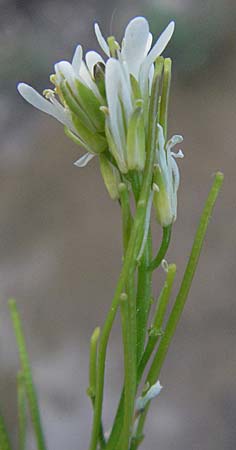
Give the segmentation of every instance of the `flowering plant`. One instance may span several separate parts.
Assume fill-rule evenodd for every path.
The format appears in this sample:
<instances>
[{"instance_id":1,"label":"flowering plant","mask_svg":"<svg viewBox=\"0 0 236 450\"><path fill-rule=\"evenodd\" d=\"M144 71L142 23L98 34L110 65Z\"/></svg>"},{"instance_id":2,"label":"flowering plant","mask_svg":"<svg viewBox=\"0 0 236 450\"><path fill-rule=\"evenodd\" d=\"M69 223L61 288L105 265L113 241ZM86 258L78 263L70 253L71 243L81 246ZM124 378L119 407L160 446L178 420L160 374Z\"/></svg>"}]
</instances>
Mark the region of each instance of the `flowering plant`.
<instances>
[{"instance_id":1,"label":"flowering plant","mask_svg":"<svg viewBox=\"0 0 236 450\"><path fill-rule=\"evenodd\" d=\"M173 224L177 217L177 195L180 177L176 159L184 157L182 151L173 152L173 147L184 140L179 134L168 139L167 120L171 78L171 59L161 56L173 34L175 23L171 21L152 48L152 37L147 20L142 17L136 17L128 23L121 45L111 35L106 41L101 32L99 26L95 23L95 33L105 57L94 51L87 52L84 60L82 47L78 44L71 63L62 60L54 66L54 74L49 77L54 89L46 89L42 96L30 86L23 83L18 84L18 91L32 105L54 117L64 125L66 134L87 152L74 163L79 167L84 167L94 156L98 156L103 180L111 198L118 201L121 210L123 239L123 260L122 267L109 312L102 327L95 328L90 341L89 387L87 391L93 407L93 421L89 450L103 449L110 450L137 450L143 438L143 429L150 403L160 392L162 387L159 380L160 372L187 298L196 268L211 213L224 177L220 172L216 174L201 217L183 279L170 314L166 317L177 265L167 263L165 257L169 246ZM102 413L106 357L108 341L115 317L119 310L121 316L124 362L124 383L111 432L104 432ZM21 369L19 380L19 436L21 448L24 449L25 431L24 399L27 398L39 450L45 450L46 446L37 401L20 321L15 302L11 300L10 307L20 353ZM160 265L165 272L166 280L157 301L152 300L152 274ZM152 209L154 209L158 224L163 230L163 238L157 253L153 255L151 220ZM7 450L11 447L2 418L0 429L0 443L4 442L3 449ZM131 207L132 200L135 204L134 213Z\"/></svg>"}]
</instances>

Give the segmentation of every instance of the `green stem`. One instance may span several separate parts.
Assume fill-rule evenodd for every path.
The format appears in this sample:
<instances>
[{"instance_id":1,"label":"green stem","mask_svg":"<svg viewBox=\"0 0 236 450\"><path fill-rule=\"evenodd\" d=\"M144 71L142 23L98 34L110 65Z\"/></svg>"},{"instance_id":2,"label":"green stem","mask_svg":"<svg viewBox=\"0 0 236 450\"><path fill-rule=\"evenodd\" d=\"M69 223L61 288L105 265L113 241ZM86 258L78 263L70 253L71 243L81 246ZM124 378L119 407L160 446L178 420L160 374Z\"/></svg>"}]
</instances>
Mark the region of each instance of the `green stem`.
<instances>
[{"instance_id":1,"label":"green stem","mask_svg":"<svg viewBox=\"0 0 236 450\"><path fill-rule=\"evenodd\" d=\"M161 245L158 252L156 256L152 261L149 267L150 272L151 271L153 271L157 268L158 268L165 256L169 247L171 237L172 225L170 225L166 227L163 227L163 233Z\"/></svg>"},{"instance_id":2,"label":"green stem","mask_svg":"<svg viewBox=\"0 0 236 450\"><path fill-rule=\"evenodd\" d=\"M122 221L123 243L124 253L125 255L127 249L131 230L133 221L130 208L130 204L129 195L127 187L125 183L120 183L118 188L119 190L122 215Z\"/></svg>"},{"instance_id":3,"label":"green stem","mask_svg":"<svg viewBox=\"0 0 236 450\"><path fill-rule=\"evenodd\" d=\"M3 450L11 450L11 446L7 430L6 429L5 422L3 417L0 412L0 449Z\"/></svg>"},{"instance_id":4,"label":"green stem","mask_svg":"<svg viewBox=\"0 0 236 450\"><path fill-rule=\"evenodd\" d=\"M131 316L132 315L131 308L132 300L124 292L121 296L121 308L122 330L123 337L124 357L124 408L122 434L120 443L122 450L129 450L129 443L131 434L132 420L133 415L135 398L136 376L136 358L135 353L133 354L134 347L133 346L134 337L133 332L134 324L132 323ZM129 289L129 293L133 295L132 289Z\"/></svg>"},{"instance_id":5,"label":"green stem","mask_svg":"<svg viewBox=\"0 0 236 450\"><path fill-rule=\"evenodd\" d=\"M26 440L26 428L27 424L26 405L26 399L25 382L23 373L20 371L17 376L17 393L18 415L18 434L19 450L25 450Z\"/></svg>"},{"instance_id":6,"label":"green stem","mask_svg":"<svg viewBox=\"0 0 236 450\"><path fill-rule=\"evenodd\" d=\"M166 311L169 301L176 273L176 265L171 263L168 267L167 272L165 283L158 300L157 305L156 311L154 317L151 327L149 338L146 346L145 351L139 365L138 372L138 379L141 379L143 373L145 368L156 345L161 335L161 329L164 319Z\"/></svg>"},{"instance_id":7,"label":"green stem","mask_svg":"<svg viewBox=\"0 0 236 450\"><path fill-rule=\"evenodd\" d=\"M43 431L41 423L41 419L39 409L37 396L33 381L32 376L29 360L26 348L25 339L23 333L22 326L15 302L14 300L10 300L9 305L12 321L14 327L18 348L21 365L22 372L24 379L26 394L29 406L31 417L37 443L38 450L46 450L46 445Z\"/></svg>"},{"instance_id":8,"label":"green stem","mask_svg":"<svg viewBox=\"0 0 236 450\"><path fill-rule=\"evenodd\" d=\"M157 133L157 128L156 123L158 110L159 85L162 72L162 64L154 75L154 79L152 87L152 94L150 103L148 136L146 162L144 172L144 177L139 201L138 202L130 238L121 272L111 306L101 333L98 357L97 380L95 403L94 413L91 437L89 449L96 450L101 419L104 387L104 378L106 354L108 340L120 300L120 296L129 277L132 277L135 269L136 260L142 240L142 233L151 186L153 166L155 156Z\"/></svg>"},{"instance_id":9,"label":"green stem","mask_svg":"<svg viewBox=\"0 0 236 450\"><path fill-rule=\"evenodd\" d=\"M158 378L172 339L187 299L192 282L197 266L210 218L224 178L222 173L218 171L215 175L213 183L205 204L197 230L189 259L179 291L174 305L166 325L165 331L150 369L146 380L151 386L156 382ZM149 405L149 403L141 415L137 431L141 436ZM134 450L138 447L136 446L131 449Z\"/></svg>"},{"instance_id":10,"label":"green stem","mask_svg":"<svg viewBox=\"0 0 236 450\"><path fill-rule=\"evenodd\" d=\"M98 343L100 332L100 328L96 327L92 334L90 341L90 346L89 369L89 386L87 390L87 393L91 400L91 402L94 409L95 399L96 386L97 366L97 351ZM100 424L99 437L99 441L101 449L105 449L106 441L104 436L102 420Z\"/></svg>"},{"instance_id":11,"label":"green stem","mask_svg":"<svg viewBox=\"0 0 236 450\"><path fill-rule=\"evenodd\" d=\"M148 268L150 263L152 251L151 235L149 231L149 234L142 258L138 269L137 297L137 304L136 308L137 314L137 362L139 362L142 356L145 341L146 337L146 332L149 310L150 312L151 290L151 283L152 275Z\"/></svg>"},{"instance_id":12,"label":"green stem","mask_svg":"<svg viewBox=\"0 0 236 450\"><path fill-rule=\"evenodd\" d=\"M134 273L132 277L127 280L126 293L121 294L121 318L123 342L124 364L124 414L121 441L120 443L122 450L128 450L131 432L132 422L135 400L136 372L136 306ZM130 209L129 195L126 185L124 189L120 184L120 198L122 210L123 239L124 255L126 252L130 236L130 231L132 220Z\"/></svg>"}]
</instances>

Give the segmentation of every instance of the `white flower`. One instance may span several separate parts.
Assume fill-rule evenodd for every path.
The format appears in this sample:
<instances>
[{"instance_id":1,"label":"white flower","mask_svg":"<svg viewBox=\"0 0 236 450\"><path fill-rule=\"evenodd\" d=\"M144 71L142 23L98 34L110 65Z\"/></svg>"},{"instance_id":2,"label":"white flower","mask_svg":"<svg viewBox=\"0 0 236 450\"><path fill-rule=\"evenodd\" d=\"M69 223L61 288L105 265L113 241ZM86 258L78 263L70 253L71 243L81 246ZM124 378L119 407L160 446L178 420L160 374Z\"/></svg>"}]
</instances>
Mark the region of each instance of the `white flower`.
<instances>
[{"instance_id":1,"label":"white flower","mask_svg":"<svg viewBox=\"0 0 236 450\"><path fill-rule=\"evenodd\" d=\"M157 382L150 387L144 396L137 398L136 403L136 407L137 411L142 412L145 408L147 404L150 401L154 398L159 395L163 387L161 385L159 379Z\"/></svg>"},{"instance_id":2,"label":"white flower","mask_svg":"<svg viewBox=\"0 0 236 450\"><path fill-rule=\"evenodd\" d=\"M183 137L179 135L174 135L170 140L165 143L163 128L158 124L158 146L156 154L156 165L154 175L154 185L153 187L155 192L154 197L154 203L156 210L159 223L164 227L168 226L176 220L177 214L177 193L180 179L178 166L175 159L184 157L183 153L180 149L177 154L170 150L175 146L175 145L183 141Z\"/></svg>"},{"instance_id":3,"label":"white flower","mask_svg":"<svg viewBox=\"0 0 236 450\"><path fill-rule=\"evenodd\" d=\"M99 28L98 24L95 24L95 32L99 43L102 49L109 58L106 64L105 77L106 96L107 100L109 114L106 121L107 125L107 137L111 151L117 163L120 170L125 173L129 170L143 170L145 161L145 142L133 133L133 148L127 148L127 136L133 115L137 116L137 107L142 109L143 117L148 109L149 95L151 88L154 69L154 63L156 59L163 51L167 45L174 31L174 21L170 23L161 35L151 50L152 38L147 20L142 17L137 17L130 21L125 31L124 37L121 46L113 39L110 44L104 39ZM145 134L144 128L145 118L144 116L144 124L140 123L140 114L137 118L136 131L141 130L141 136ZM139 95L134 95L132 83L132 79L138 86ZM132 123L134 127L134 117Z\"/></svg>"},{"instance_id":4,"label":"white flower","mask_svg":"<svg viewBox=\"0 0 236 450\"><path fill-rule=\"evenodd\" d=\"M149 30L149 25L147 21L144 17L136 17L131 20L126 28L120 51L118 45L117 52L117 56L123 66L123 70L128 74L132 74L140 84L142 94L145 96L149 78L151 77L153 70L153 64L159 55L160 56L166 47L172 36L175 25L173 20L169 24L159 37L152 49L151 48L153 37ZM95 32L100 46L107 56L113 56L108 44L102 35L98 24L95 24Z\"/></svg>"}]
</instances>

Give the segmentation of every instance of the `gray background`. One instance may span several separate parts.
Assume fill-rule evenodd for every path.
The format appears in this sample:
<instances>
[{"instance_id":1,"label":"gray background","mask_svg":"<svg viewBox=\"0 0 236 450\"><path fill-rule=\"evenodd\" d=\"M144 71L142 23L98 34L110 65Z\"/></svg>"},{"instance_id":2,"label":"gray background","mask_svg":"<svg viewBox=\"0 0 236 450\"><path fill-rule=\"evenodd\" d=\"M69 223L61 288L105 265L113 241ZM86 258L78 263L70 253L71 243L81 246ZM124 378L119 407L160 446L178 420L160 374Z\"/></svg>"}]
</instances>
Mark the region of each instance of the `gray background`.
<instances>
[{"instance_id":1,"label":"gray background","mask_svg":"<svg viewBox=\"0 0 236 450\"><path fill-rule=\"evenodd\" d=\"M53 63L61 59L70 59L78 41L87 49L98 48L93 32L94 19L100 22L105 35L114 34L120 38L129 19L139 13L150 19L152 31L156 37L172 17L176 20L176 33L166 54L173 57L174 67L169 134L183 133L185 159L180 161L181 171L178 218L167 260L178 265L177 288L186 263L198 218L210 185L212 173L219 169L225 172L225 183L213 216L190 297L160 378L164 388L158 400L154 401L146 429L146 439L142 448L148 450L234 450L236 442L235 419L236 415L235 348L235 232L236 102L235 84L236 56L236 6L233 0L191 1L183 0L111 2L104 1L26 1L0 0L0 82L0 124L1 136L0 161L0 404L15 443L17 431L15 377L18 365L16 348L7 306L7 298L14 296L17 300L23 322L35 380L38 390L49 449L87 449L91 422L91 409L86 394L89 338L94 327L102 324L111 299L121 265L121 226L118 206L109 199L100 176L96 159L83 171L72 165L82 152L65 137L59 123L28 106L15 91L17 81L28 82L40 90L48 86L48 76L52 71ZM104 419L109 429L122 381L122 358L119 324L117 320L109 348ZM157 245L161 230L153 223ZM155 282L156 294L163 276L157 275ZM36 448L29 430L30 450Z\"/></svg>"}]
</instances>

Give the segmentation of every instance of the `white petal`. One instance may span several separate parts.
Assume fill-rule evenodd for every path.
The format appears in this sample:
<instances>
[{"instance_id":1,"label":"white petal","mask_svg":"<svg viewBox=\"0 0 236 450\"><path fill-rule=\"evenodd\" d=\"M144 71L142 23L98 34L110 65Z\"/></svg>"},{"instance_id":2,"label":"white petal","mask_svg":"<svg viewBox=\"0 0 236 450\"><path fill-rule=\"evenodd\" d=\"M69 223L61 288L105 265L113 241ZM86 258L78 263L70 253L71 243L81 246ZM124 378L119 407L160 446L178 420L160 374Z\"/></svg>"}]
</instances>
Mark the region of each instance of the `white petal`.
<instances>
[{"instance_id":1,"label":"white petal","mask_svg":"<svg viewBox=\"0 0 236 450\"><path fill-rule=\"evenodd\" d=\"M148 76L151 65L156 59L163 52L172 36L174 29L175 25L174 21L171 21L164 31L162 33L158 39L156 43L148 55L145 59L140 69L140 74L139 79L143 95L145 96L147 92L148 80Z\"/></svg>"},{"instance_id":2,"label":"white petal","mask_svg":"<svg viewBox=\"0 0 236 450\"><path fill-rule=\"evenodd\" d=\"M99 44L102 49L104 52L108 57L110 56L110 52L109 47L101 32L99 25L96 23L95 22L94 27L95 33Z\"/></svg>"},{"instance_id":3,"label":"white petal","mask_svg":"<svg viewBox=\"0 0 236 450\"><path fill-rule=\"evenodd\" d=\"M62 77L63 78L67 81L74 92L74 93L78 92L76 91L75 80L76 78L74 70L71 64L67 61L61 61L57 63L56 63L54 67L55 68L55 72L59 79Z\"/></svg>"},{"instance_id":4,"label":"white petal","mask_svg":"<svg viewBox=\"0 0 236 450\"><path fill-rule=\"evenodd\" d=\"M153 39L153 37L152 33L149 32L148 41L147 39L147 44L145 52L147 55L151 47Z\"/></svg>"},{"instance_id":5,"label":"white petal","mask_svg":"<svg viewBox=\"0 0 236 450\"><path fill-rule=\"evenodd\" d=\"M147 59L150 64L154 62L159 55L163 52L171 38L174 31L175 25L174 21L171 21L164 31L162 33L158 39L156 43L150 52L147 58Z\"/></svg>"},{"instance_id":6,"label":"white petal","mask_svg":"<svg viewBox=\"0 0 236 450\"><path fill-rule=\"evenodd\" d=\"M111 131L117 147L121 155L124 151L125 147L125 135L122 114L121 108L118 96L120 92L121 82L121 75L120 64L118 60L110 58L106 64L105 79L106 90L107 98L109 113L109 122L111 127Z\"/></svg>"},{"instance_id":7,"label":"white petal","mask_svg":"<svg viewBox=\"0 0 236 450\"><path fill-rule=\"evenodd\" d=\"M81 157L73 164L77 166L77 167L82 168L86 166L90 161L90 160L94 158L95 155L90 153L86 153Z\"/></svg>"},{"instance_id":8,"label":"white petal","mask_svg":"<svg viewBox=\"0 0 236 450\"><path fill-rule=\"evenodd\" d=\"M74 53L72 61L72 66L75 73L78 78L79 74L79 73L81 65L83 54L82 46L80 45L78 45Z\"/></svg>"},{"instance_id":9,"label":"white petal","mask_svg":"<svg viewBox=\"0 0 236 450\"><path fill-rule=\"evenodd\" d=\"M64 125L71 129L74 128L72 124L69 116L61 105L57 104L61 107L61 109L57 106L53 104L38 93L35 89L28 85L24 83L19 83L17 87L18 91L25 100L38 109L52 116Z\"/></svg>"},{"instance_id":10,"label":"white petal","mask_svg":"<svg viewBox=\"0 0 236 450\"><path fill-rule=\"evenodd\" d=\"M180 181L180 177L179 170L178 166L174 158L171 158L171 166L173 174L173 188L174 192L177 192L179 185Z\"/></svg>"},{"instance_id":11,"label":"white petal","mask_svg":"<svg viewBox=\"0 0 236 450\"><path fill-rule=\"evenodd\" d=\"M130 21L125 31L121 54L123 59L127 62L129 72L133 74L137 79L140 67L140 66L146 56L149 49L151 41L150 40L149 27L148 23L146 19L142 17L137 17Z\"/></svg>"},{"instance_id":12,"label":"white petal","mask_svg":"<svg viewBox=\"0 0 236 450\"><path fill-rule=\"evenodd\" d=\"M90 72L92 77L94 77L94 66L99 62L105 64L104 60L103 59L97 52L93 51L88 51L90 52L86 53L85 58L87 66Z\"/></svg>"},{"instance_id":13,"label":"white petal","mask_svg":"<svg viewBox=\"0 0 236 450\"><path fill-rule=\"evenodd\" d=\"M167 148L170 149L177 144L182 143L183 141L183 136L179 135L176 135L172 136L172 138L168 140L167 144Z\"/></svg>"}]
</instances>

